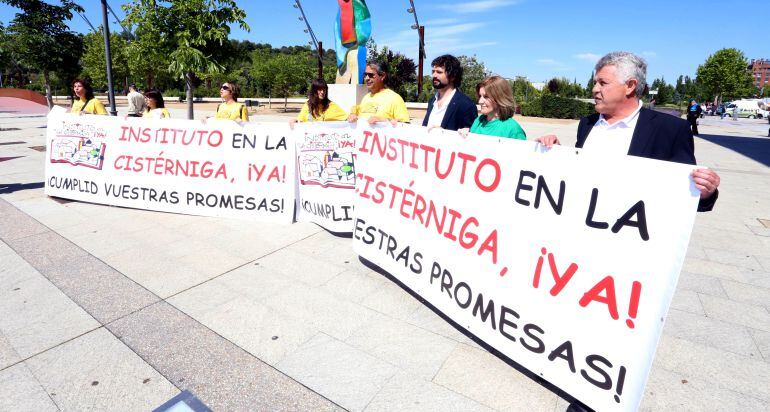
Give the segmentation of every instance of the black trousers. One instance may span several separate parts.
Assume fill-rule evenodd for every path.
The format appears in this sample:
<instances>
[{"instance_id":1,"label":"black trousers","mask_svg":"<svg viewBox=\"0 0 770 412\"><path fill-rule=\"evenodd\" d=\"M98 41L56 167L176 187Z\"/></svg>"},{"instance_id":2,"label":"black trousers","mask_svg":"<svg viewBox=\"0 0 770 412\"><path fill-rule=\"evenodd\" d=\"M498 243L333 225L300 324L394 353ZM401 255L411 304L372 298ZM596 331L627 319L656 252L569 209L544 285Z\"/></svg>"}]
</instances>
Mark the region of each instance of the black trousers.
<instances>
[{"instance_id":1,"label":"black trousers","mask_svg":"<svg viewBox=\"0 0 770 412\"><path fill-rule=\"evenodd\" d=\"M693 116L688 116L687 119L690 124L692 132L693 135L697 135L699 134L697 124L697 117Z\"/></svg>"}]
</instances>

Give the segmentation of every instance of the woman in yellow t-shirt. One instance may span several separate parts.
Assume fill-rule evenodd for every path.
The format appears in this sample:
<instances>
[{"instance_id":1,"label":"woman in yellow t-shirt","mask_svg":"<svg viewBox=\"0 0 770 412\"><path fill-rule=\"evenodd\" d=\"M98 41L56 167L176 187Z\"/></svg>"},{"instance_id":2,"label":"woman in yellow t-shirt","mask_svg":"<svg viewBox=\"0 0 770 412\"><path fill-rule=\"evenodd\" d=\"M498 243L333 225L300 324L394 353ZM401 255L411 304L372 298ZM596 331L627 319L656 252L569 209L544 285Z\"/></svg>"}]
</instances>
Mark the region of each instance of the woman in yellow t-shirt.
<instances>
[{"instance_id":1,"label":"woman in yellow t-shirt","mask_svg":"<svg viewBox=\"0 0 770 412\"><path fill-rule=\"evenodd\" d=\"M328 95L328 85L323 79L317 79L312 82L308 95L308 100L303 106L296 119L290 120L290 126L297 122L339 121L343 121L347 120L348 114L337 104L329 100Z\"/></svg>"},{"instance_id":2,"label":"woman in yellow t-shirt","mask_svg":"<svg viewBox=\"0 0 770 412\"><path fill-rule=\"evenodd\" d=\"M170 118L170 114L165 107L162 95L158 90L151 90L144 93L146 110L143 114L143 118L158 119Z\"/></svg>"},{"instance_id":3,"label":"woman in yellow t-shirt","mask_svg":"<svg viewBox=\"0 0 770 412\"><path fill-rule=\"evenodd\" d=\"M231 81L223 84L220 88L220 96L224 102L218 105L215 117L217 119L226 119L244 122L248 122L249 120L248 111L245 105L236 101L239 97L240 89L238 85Z\"/></svg>"},{"instance_id":4,"label":"woman in yellow t-shirt","mask_svg":"<svg viewBox=\"0 0 770 412\"><path fill-rule=\"evenodd\" d=\"M106 115L108 114L102 103L94 97L93 89L88 81L76 79L72 83L73 91L76 97L76 100L74 100L71 108L71 113L80 115L81 114L91 114Z\"/></svg>"}]
</instances>

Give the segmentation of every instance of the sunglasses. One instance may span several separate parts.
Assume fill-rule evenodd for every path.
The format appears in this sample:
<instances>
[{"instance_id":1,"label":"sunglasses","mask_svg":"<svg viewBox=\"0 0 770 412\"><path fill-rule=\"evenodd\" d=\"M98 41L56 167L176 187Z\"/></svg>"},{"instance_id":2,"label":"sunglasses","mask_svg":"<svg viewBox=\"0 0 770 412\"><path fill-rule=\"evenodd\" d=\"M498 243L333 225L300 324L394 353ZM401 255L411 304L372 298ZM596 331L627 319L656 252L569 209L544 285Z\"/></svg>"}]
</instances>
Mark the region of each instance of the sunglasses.
<instances>
[{"instance_id":1,"label":"sunglasses","mask_svg":"<svg viewBox=\"0 0 770 412\"><path fill-rule=\"evenodd\" d=\"M230 87L226 85L224 85L220 87L220 91L221 90L229 91L230 89Z\"/></svg>"},{"instance_id":2,"label":"sunglasses","mask_svg":"<svg viewBox=\"0 0 770 412\"><path fill-rule=\"evenodd\" d=\"M377 74L375 73L365 72L364 75L365 78L374 78Z\"/></svg>"}]
</instances>

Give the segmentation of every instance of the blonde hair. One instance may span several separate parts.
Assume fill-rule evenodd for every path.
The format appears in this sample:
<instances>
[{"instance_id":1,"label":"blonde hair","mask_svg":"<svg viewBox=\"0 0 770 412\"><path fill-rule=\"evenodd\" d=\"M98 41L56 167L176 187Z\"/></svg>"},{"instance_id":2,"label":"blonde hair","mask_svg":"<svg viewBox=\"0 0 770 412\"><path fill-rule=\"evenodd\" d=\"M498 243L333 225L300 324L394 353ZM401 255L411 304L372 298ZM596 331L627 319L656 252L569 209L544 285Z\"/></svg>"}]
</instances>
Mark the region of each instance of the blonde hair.
<instances>
[{"instance_id":1,"label":"blonde hair","mask_svg":"<svg viewBox=\"0 0 770 412\"><path fill-rule=\"evenodd\" d=\"M506 120L512 117L514 113L514 106L515 104L512 90L509 82L505 79L499 76L494 75L486 78L476 86L477 96L481 88L483 87L488 98L492 100L495 103L500 120Z\"/></svg>"}]
</instances>

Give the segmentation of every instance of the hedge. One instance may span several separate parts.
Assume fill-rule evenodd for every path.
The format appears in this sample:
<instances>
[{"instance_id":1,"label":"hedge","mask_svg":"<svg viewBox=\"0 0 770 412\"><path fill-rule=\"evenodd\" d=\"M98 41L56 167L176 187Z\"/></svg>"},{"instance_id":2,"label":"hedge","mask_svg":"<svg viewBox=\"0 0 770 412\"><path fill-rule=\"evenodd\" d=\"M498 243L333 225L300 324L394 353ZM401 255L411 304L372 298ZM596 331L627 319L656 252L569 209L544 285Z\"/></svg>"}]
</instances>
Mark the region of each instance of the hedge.
<instances>
[{"instance_id":1,"label":"hedge","mask_svg":"<svg viewBox=\"0 0 770 412\"><path fill-rule=\"evenodd\" d=\"M523 116L554 118L565 119L577 119L595 113L594 105L579 100L551 95L545 95L529 102L521 103L521 112Z\"/></svg>"}]
</instances>

